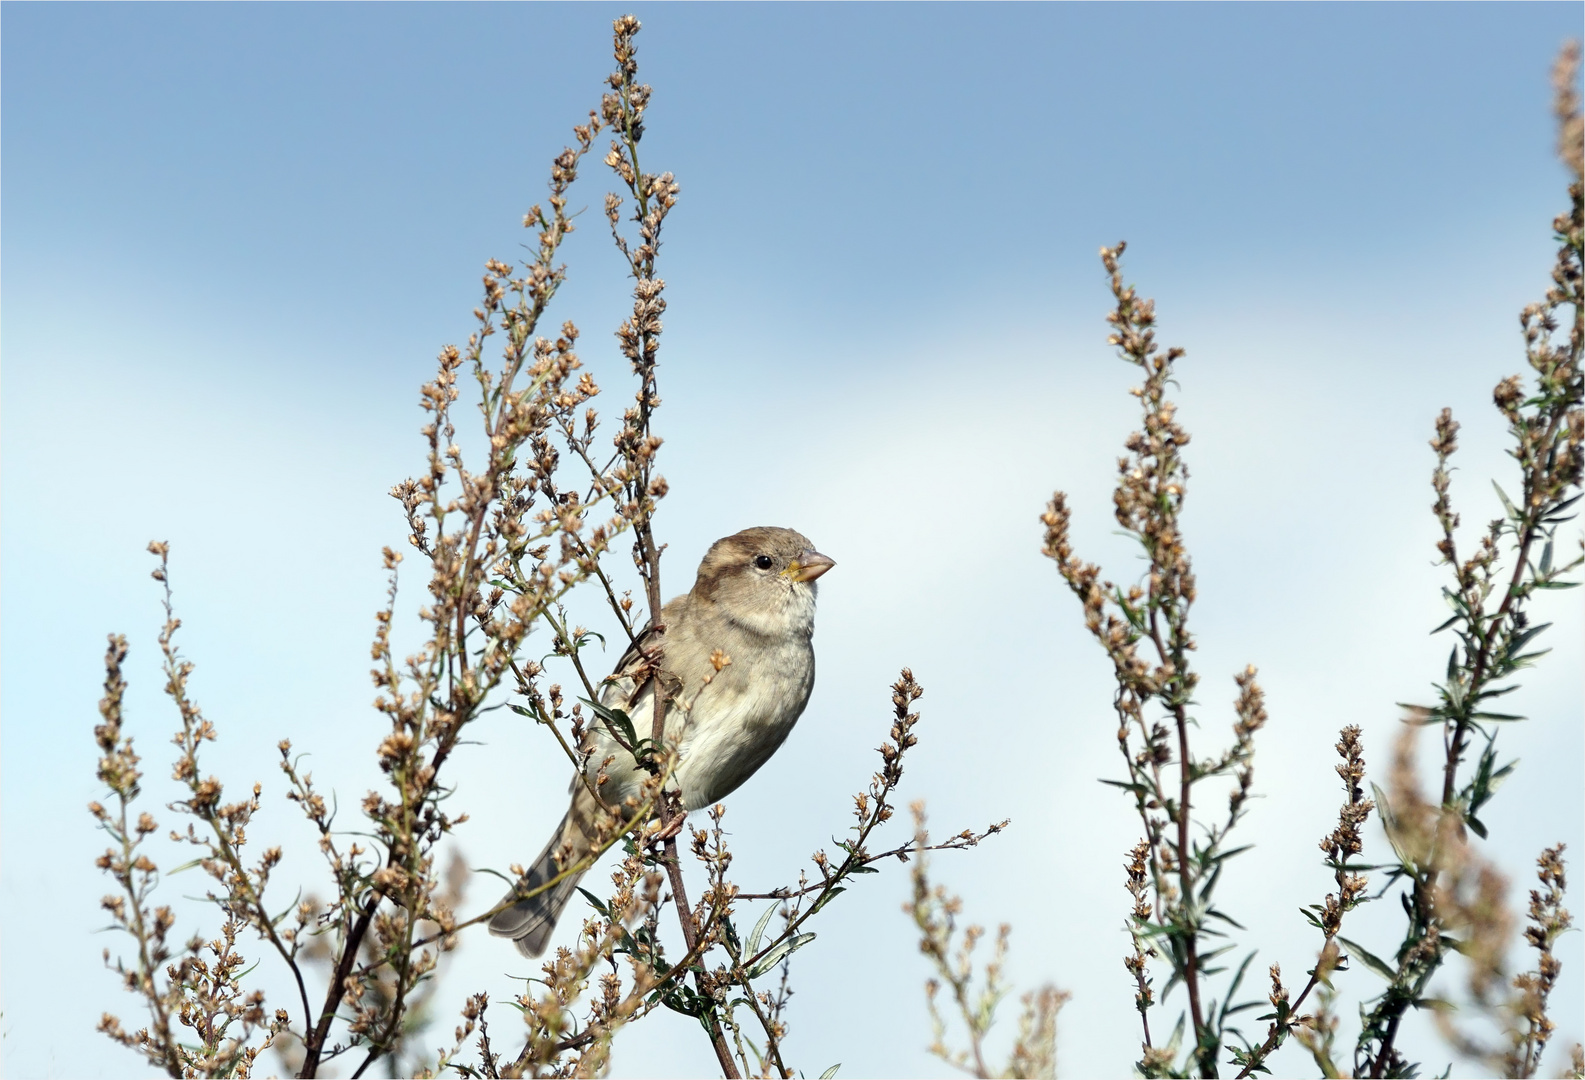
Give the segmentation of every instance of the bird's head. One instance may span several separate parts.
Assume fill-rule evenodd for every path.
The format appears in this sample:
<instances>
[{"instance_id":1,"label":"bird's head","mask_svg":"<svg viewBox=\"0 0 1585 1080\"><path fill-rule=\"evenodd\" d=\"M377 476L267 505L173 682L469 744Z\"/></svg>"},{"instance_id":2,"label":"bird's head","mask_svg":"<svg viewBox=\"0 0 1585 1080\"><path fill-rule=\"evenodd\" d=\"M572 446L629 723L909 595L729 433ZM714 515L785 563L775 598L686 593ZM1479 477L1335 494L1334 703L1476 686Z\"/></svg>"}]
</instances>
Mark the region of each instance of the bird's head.
<instances>
[{"instance_id":1,"label":"bird's head","mask_svg":"<svg viewBox=\"0 0 1585 1080\"><path fill-rule=\"evenodd\" d=\"M753 527L715 542L702 560L693 590L694 597L720 606L731 618L761 633L773 634L812 629L816 590L815 581L835 565L834 560L816 550L811 540L794 530L776 527Z\"/></svg>"}]
</instances>

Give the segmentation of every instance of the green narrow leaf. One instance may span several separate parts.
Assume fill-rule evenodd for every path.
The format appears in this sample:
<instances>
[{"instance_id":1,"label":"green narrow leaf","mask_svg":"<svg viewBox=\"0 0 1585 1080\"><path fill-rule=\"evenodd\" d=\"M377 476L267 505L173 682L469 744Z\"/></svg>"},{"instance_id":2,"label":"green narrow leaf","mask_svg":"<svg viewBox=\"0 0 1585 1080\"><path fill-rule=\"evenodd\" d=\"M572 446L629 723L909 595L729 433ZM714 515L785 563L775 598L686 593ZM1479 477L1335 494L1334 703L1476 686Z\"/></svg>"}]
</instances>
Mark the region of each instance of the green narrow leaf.
<instances>
[{"instance_id":1,"label":"green narrow leaf","mask_svg":"<svg viewBox=\"0 0 1585 1080\"><path fill-rule=\"evenodd\" d=\"M1099 782L1108 786L1112 786L1138 794L1149 794L1148 788L1143 784L1112 780L1101 778Z\"/></svg>"},{"instance_id":2,"label":"green narrow leaf","mask_svg":"<svg viewBox=\"0 0 1585 1080\"><path fill-rule=\"evenodd\" d=\"M1218 957L1236 948L1236 944L1229 944L1212 950L1209 950L1199 953L1197 958L1201 964L1206 964Z\"/></svg>"},{"instance_id":3,"label":"green narrow leaf","mask_svg":"<svg viewBox=\"0 0 1585 1080\"><path fill-rule=\"evenodd\" d=\"M1395 703L1398 708L1405 710L1406 716L1403 722L1416 726L1424 726L1440 722L1442 718L1440 714L1440 707L1435 708L1400 702ZM1414 719L1415 717L1423 715L1423 719Z\"/></svg>"},{"instance_id":4,"label":"green narrow leaf","mask_svg":"<svg viewBox=\"0 0 1585 1080\"><path fill-rule=\"evenodd\" d=\"M1512 637L1508 647L1510 652L1517 652L1537 636L1550 627L1553 623L1544 623L1531 626Z\"/></svg>"},{"instance_id":5,"label":"green narrow leaf","mask_svg":"<svg viewBox=\"0 0 1585 1080\"><path fill-rule=\"evenodd\" d=\"M761 937L768 923L778 908L780 904L772 903L753 928L746 946L747 951L750 956L758 954Z\"/></svg>"},{"instance_id":6,"label":"green narrow leaf","mask_svg":"<svg viewBox=\"0 0 1585 1080\"><path fill-rule=\"evenodd\" d=\"M1180 1014L1165 1050L1166 1054L1170 1057L1175 1057L1180 1047L1184 1033L1185 1021L1184 1015Z\"/></svg>"},{"instance_id":7,"label":"green narrow leaf","mask_svg":"<svg viewBox=\"0 0 1585 1080\"><path fill-rule=\"evenodd\" d=\"M744 972L747 978L755 978L769 970L794 951L816 938L816 933L809 932L797 935L776 945Z\"/></svg>"},{"instance_id":8,"label":"green narrow leaf","mask_svg":"<svg viewBox=\"0 0 1585 1080\"><path fill-rule=\"evenodd\" d=\"M1397 979L1397 972L1378 957L1351 940L1339 935L1336 939L1367 967L1391 983Z\"/></svg>"},{"instance_id":9,"label":"green narrow leaf","mask_svg":"<svg viewBox=\"0 0 1585 1080\"><path fill-rule=\"evenodd\" d=\"M1377 811L1385 833L1401 865L1408 865L1410 861L1407 857L1398 838L1398 821L1389 801L1379 786L1372 782L1371 786Z\"/></svg>"},{"instance_id":10,"label":"green narrow leaf","mask_svg":"<svg viewBox=\"0 0 1585 1080\"><path fill-rule=\"evenodd\" d=\"M607 905L589 891L579 886L577 891L582 894L591 905L603 916L609 919L610 915Z\"/></svg>"},{"instance_id":11,"label":"green narrow leaf","mask_svg":"<svg viewBox=\"0 0 1585 1080\"><path fill-rule=\"evenodd\" d=\"M1220 1014L1224 1018L1230 1014L1230 1006L1246 973L1248 967L1257 953L1251 951L1240 965L1229 986ZM1265 1003L1257 1001L1236 1007L1240 1010L1258 1006Z\"/></svg>"},{"instance_id":12,"label":"green narrow leaf","mask_svg":"<svg viewBox=\"0 0 1585 1080\"><path fill-rule=\"evenodd\" d=\"M1507 515L1510 520L1518 520L1518 514L1509 498L1497 482L1493 479L1492 484L1501 501Z\"/></svg>"},{"instance_id":13,"label":"green narrow leaf","mask_svg":"<svg viewBox=\"0 0 1585 1080\"><path fill-rule=\"evenodd\" d=\"M830 1067L820 1074L820 1080L829 1080L836 1077L841 1067L840 1062Z\"/></svg>"},{"instance_id":14,"label":"green narrow leaf","mask_svg":"<svg viewBox=\"0 0 1585 1080\"><path fill-rule=\"evenodd\" d=\"M1581 499L1582 495L1575 495L1552 508L1548 513L1550 515L1556 515L1564 512L1570 509Z\"/></svg>"},{"instance_id":15,"label":"green narrow leaf","mask_svg":"<svg viewBox=\"0 0 1585 1080\"><path fill-rule=\"evenodd\" d=\"M613 709L586 698L578 699L588 706L613 729L613 734L617 735L629 746L637 748L638 739L634 725L627 713L619 709Z\"/></svg>"},{"instance_id":16,"label":"green narrow leaf","mask_svg":"<svg viewBox=\"0 0 1585 1080\"><path fill-rule=\"evenodd\" d=\"M834 899L837 895L846 891L846 888L838 886L832 889L822 895L810 911L811 915L819 912L830 900Z\"/></svg>"},{"instance_id":17,"label":"green narrow leaf","mask_svg":"<svg viewBox=\"0 0 1585 1080\"><path fill-rule=\"evenodd\" d=\"M1207 918L1215 918L1225 922L1240 930L1247 930L1245 926L1226 914L1215 908L1211 908L1206 911Z\"/></svg>"}]
</instances>

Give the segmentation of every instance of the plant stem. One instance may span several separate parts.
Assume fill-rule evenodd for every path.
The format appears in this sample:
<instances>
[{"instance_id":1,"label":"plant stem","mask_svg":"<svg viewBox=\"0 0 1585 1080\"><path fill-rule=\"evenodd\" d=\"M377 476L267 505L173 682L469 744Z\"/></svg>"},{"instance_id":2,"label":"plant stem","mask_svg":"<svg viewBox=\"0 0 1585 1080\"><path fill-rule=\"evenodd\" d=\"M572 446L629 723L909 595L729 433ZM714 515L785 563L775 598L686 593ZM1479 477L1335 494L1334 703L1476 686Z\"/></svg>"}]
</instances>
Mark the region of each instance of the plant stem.
<instances>
[{"instance_id":1,"label":"plant stem","mask_svg":"<svg viewBox=\"0 0 1585 1080\"><path fill-rule=\"evenodd\" d=\"M336 970L328 986L326 1000L318 1022L305 1041L305 1058L298 1075L302 1078L316 1077L324 1045L335 1017L336 1009L344 994L344 983L351 970L360 946L381 898L379 893L372 893L347 938Z\"/></svg>"}]
</instances>

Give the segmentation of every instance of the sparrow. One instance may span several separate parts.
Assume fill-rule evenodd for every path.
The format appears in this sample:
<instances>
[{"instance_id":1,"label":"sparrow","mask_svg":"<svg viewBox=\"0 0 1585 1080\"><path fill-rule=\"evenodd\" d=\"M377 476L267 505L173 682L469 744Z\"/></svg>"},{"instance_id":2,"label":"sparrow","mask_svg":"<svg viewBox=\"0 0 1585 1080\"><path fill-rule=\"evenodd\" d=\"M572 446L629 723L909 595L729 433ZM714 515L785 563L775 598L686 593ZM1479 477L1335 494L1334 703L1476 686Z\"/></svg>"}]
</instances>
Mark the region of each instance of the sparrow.
<instances>
[{"instance_id":1,"label":"sparrow","mask_svg":"<svg viewBox=\"0 0 1585 1080\"><path fill-rule=\"evenodd\" d=\"M664 604L659 617L634 638L599 695L603 708L627 713L640 740L650 736L657 683L669 693L664 725L665 742L677 747L678 761L671 781L689 812L715 803L745 783L784 742L808 702L816 674L812 640L818 579L836 564L799 532L779 527L754 527L716 541L704 556L691 591ZM596 717L585 734L583 775L572 777L570 808L549 842L505 902L552 879L593 852L602 803L614 810L639 792L648 774L602 717ZM546 891L503 908L488 924L491 934L512 939L525 957L541 956L560 915L584 872L579 870Z\"/></svg>"}]
</instances>

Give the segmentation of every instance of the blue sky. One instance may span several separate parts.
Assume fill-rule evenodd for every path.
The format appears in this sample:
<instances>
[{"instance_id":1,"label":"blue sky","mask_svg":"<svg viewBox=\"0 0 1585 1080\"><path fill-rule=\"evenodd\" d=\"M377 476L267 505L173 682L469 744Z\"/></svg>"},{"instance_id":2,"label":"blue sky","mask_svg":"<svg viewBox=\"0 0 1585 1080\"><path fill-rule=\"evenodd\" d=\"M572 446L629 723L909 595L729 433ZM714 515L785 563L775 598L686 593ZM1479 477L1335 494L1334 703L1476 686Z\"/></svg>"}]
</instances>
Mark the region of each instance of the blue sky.
<instances>
[{"instance_id":1,"label":"blue sky","mask_svg":"<svg viewBox=\"0 0 1585 1080\"><path fill-rule=\"evenodd\" d=\"M1423 700L1444 659L1426 441L1444 404L1466 423L1455 497L1471 523L1496 511L1488 480L1507 466L1489 387L1523 363L1515 313L1544 289L1565 176L1554 158L1547 69L1560 41L1581 31L1578 4L1074 5L639 5L641 75L656 88L643 160L683 184L661 259L670 302L662 362L667 591L682 591L708 542L751 523L794 525L840 563L822 583L816 695L790 742L728 805L744 887L778 883L843 825L847 795L868 782L897 667L909 663L927 689L920 745L902 794L926 799L941 831L1012 816L1006 836L935 865L980 922L1014 924L1013 977L1072 989L1059 1049L1069 1075L1123 1074L1137 1041L1123 969L1121 855L1136 838L1127 805L1094 778L1117 774L1105 663L1039 545L1038 513L1054 486L1071 492L1078 550L1124 576L1131 556L1110 530L1109 478L1131 420L1130 372L1108 354L1098 246L1128 239L1127 276L1159 301L1163 340L1185 346L1179 416L1194 434L1188 533L1198 569L1202 722L1209 737L1226 731L1235 670L1260 665L1273 716L1257 756L1254 855L1230 872L1228 892L1262 957L1302 972L1316 945L1296 912L1328 886L1313 849L1339 801L1328 755L1340 724L1362 723L1372 766L1385 766L1398 701ZM422 465L416 392L442 345L466 337L484 259L519 257L520 221L571 127L598 101L616 9L590 5L6 5L1 6L0 320L0 885L4 1071L15 1077L127 1075L134 1061L90 1032L100 1012L133 1005L99 969L97 838L82 807L94 795L92 730L105 632L133 637L133 725L155 777L169 726L152 663L158 614L144 543L169 538L197 692L223 734L211 760L230 782L274 781L270 747L288 733L348 800L363 792L379 730L363 669L382 584L377 551L404 536L388 487ZM900 871L845 894L795 963L790 1056L808 1074L843 1060L843 1076L935 1074ZM1502 735L1523 778L1497 797L1491 850L1523 886L1539 847L1582 837L1581 607L1576 592L1547 598L1553 653L1526 682L1521 724ZM499 867L533 854L561 810L562 768L538 741L503 724L460 769L470 863ZM589 167L572 200L594 210L564 250L572 272L555 315L576 320L610 414L630 393L610 334L628 301L598 216L606 176ZM710 1066L696 1029L661 1018L618 1042L617 1075L687 1075ZM517 959L486 938L467 939L440 993L442 1016L469 991L508 997ZM1559 1050L1585 1035L1581 936L1568 937L1555 1009ZM1359 913L1359 936L1387 947L1396 922L1384 904ZM256 836L304 842L288 806L274 802ZM1412 1044L1436 1072L1449 1054L1421 1024Z\"/></svg>"}]
</instances>

